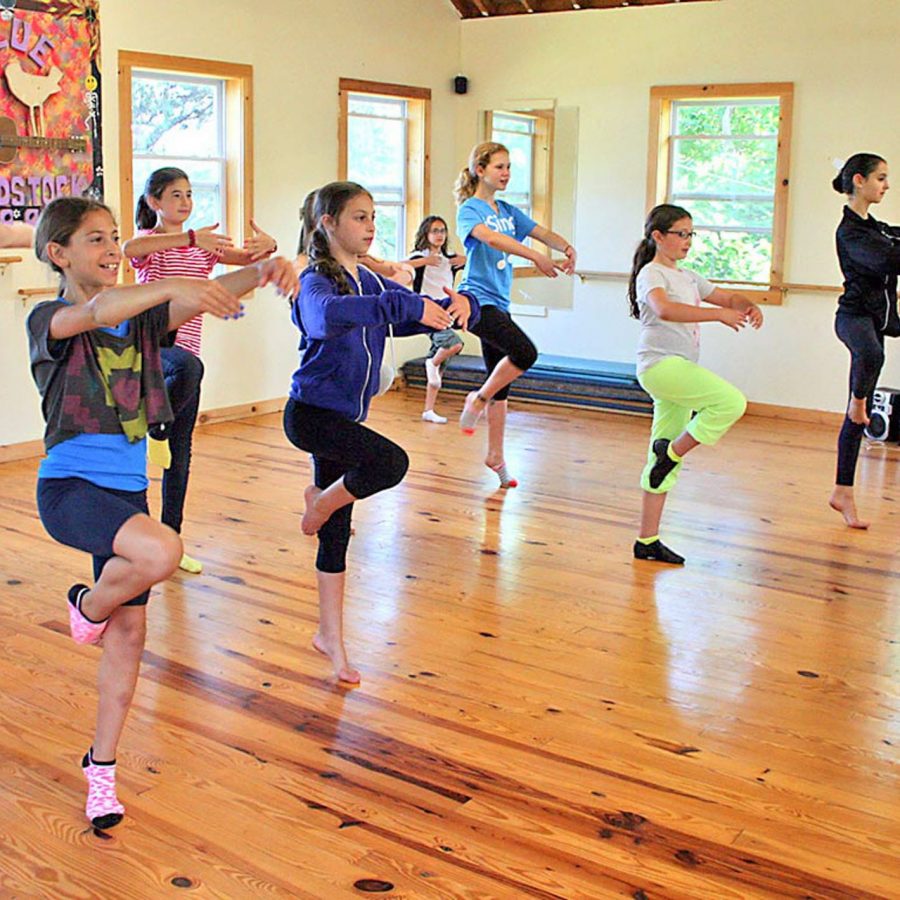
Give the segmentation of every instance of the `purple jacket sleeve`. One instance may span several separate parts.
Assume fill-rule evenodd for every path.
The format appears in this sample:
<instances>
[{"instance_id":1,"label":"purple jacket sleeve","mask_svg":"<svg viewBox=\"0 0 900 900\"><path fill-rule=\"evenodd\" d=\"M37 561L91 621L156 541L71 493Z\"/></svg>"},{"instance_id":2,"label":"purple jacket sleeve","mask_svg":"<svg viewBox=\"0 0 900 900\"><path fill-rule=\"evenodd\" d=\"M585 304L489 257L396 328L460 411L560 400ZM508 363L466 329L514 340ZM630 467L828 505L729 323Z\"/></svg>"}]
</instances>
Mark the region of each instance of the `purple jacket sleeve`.
<instances>
[{"instance_id":1,"label":"purple jacket sleeve","mask_svg":"<svg viewBox=\"0 0 900 900\"><path fill-rule=\"evenodd\" d=\"M304 273L301 282L301 290L298 302L303 331L309 338L321 340L336 336L357 327L417 322L423 316L424 304L420 297L391 282L386 282L387 290L379 294L363 295L352 294L344 295L337 294L333 283L326 277L314 272Z\"/></svg>"}]
</instances>

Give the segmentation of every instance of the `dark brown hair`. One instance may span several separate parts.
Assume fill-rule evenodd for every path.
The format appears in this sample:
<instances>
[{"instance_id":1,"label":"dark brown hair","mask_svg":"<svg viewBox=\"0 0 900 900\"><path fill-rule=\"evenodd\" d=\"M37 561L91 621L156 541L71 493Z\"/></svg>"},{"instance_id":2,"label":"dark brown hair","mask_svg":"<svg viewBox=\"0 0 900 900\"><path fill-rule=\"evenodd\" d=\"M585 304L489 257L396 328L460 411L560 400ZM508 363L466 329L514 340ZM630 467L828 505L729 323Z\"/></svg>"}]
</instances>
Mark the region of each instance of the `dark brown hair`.
<instances>
[{"instance_id":1,"label":"dark brown hair","mask_svg":"<svg viewBox=\"0 0 900 900\"><path fill-rule=\"evenodd\" d=\"M322 218L327 215L337 220L349 202L361 194L372 195L363 187L356 182L343 181L329 183L315 192L314 216L315 226L312 230L308 244L309 263L314 270L324 275L334 282L339 294L351 294L352 290L343 268L332 255L327 233L322 225Z\"/></svg>"},{"instance_id":2,"label":"dark brown hair","mask_svg":"<svg viewBox=\"0 0 900 900\"><path fill-rule=\"evenodd\" d=\"M866 178L882 163L886 163L883 158L875 154L867 153L856 153L845 162L841 170L831 183L834 190L840 193L852 196L855 192L855 187L853 181L854 176L858 174Z\"/></svg>"},{"instance_id":3,"label":"dark brown hair","mask_svg":"<svg viewBox=\"0 0 900 900\"><path fill-rule=\"evenodd\" d=\"M152 229L157 223L157 214L150 208L147 198L160 199L166 187L174 182L182 179L190 183L188 176L184 171L176 167L163 167L152 172L146 182L142 193L137 202L135 213L135 222L138 227L144 230Z\"/></svg>"},{"instance_id":4,"label":"dark brown hair","mask_svg":"<svg viewBox=\"0 0 900 900\"><path fill-rule=\"evenodd\" d=\"M636 285L637 277L642 268L652 261L656 253L657 247L652 235L654 231L665 232L669 230L674 223L683 218L692 218L690 212L679 206L668 204L660 204L651 209L645 221L644 230L644 236L634 255L631 273L629 278L627 295L629 300L630 312L632 317L639 318L640 313L637 301L637 290Z\"/></svg>"},{"instance_id":5,"label":"dark brown hair","mask_svg":"<svg viewBox=\"0 0 900 900\"><path fill-rule=\"evenodd\" d=\"M48 257L47 248L50 243L68 246L72 236L90 213L97 211L106 211L115 223L115 216L109 207L99 201L83 197L61 197L50 202L42 211L35 229L34 244L36 256L43 262L49 265L53 271L60 275L60 292L64 291L66 285L64 271Z\"/></svg>"},{"instance_id":6,"label":"dark brown hair","mask_svg":"<svg viewBox=\"0 0 900 900\"><path fill-rule=\"evenodd\" d=\"M423 251L430 250L430 246L428 238L428 234L432 226L435 222L439 222L443 224L449 235L449 229L446 222L442 217L435 215L431 215L426 217L419 226L415 236L413 249L417 251ZM445 241L441 249L444 256L449 258L455 255L448 248L448 240Z\"/></svg>"}]
</instances>

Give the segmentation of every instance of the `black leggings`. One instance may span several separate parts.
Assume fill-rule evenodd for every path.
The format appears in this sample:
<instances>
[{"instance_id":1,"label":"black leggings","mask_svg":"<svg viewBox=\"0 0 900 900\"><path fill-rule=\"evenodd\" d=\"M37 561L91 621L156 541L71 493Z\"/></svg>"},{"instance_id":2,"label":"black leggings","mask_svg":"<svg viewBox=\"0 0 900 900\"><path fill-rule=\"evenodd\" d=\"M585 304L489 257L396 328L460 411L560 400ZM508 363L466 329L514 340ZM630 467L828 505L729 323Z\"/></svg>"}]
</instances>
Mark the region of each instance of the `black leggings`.
<instances>
[{"instance_id":1,"label":"black leggings","mask_svg":"<svg viewBox=\"0 0 900 900\"><path fill-rule=\"evenodd\" d=\"M524 371L529 369L537 360L538 352L535 346L525 333L512 319L509 313L491 305L482 305L480 320L470 330L481 339L482 354L489 377L500 360L508 356L513 365ZM509 384L495 394L493 399L500 400L508 399Z\"/></svg>"},{"instance_id":2,"label":"black leggings","mask_svg":"<svg viewBox=\"0 0 900 900\"><path fill-rule=\"evenodd\" d=\"M336 412L289 399L284 412L284 432L293 445L313 455L315 485L324 489L343 477L346 490L359 500L399 484L407 472L409 460L404 450L390 440ZM319 545L316 567L320 572L339 573L346 569L346 554L351 532L352 503L335 512L318 532Z\"/></svg>"},{"instance_id":3,"label":"black leggings","mask_svg":"<svg viewBox=\"0 0 900 900\"><path fill-rule=\"evenodd\" d=\"M884 336L876 327L873 319L867 316L856 316L838 313L835 319L835 330L839 338L847 347L851 355L849 387L851 397L859 399L866 398L866 410L871 412L872 398L884 361ZM864 426L853 422L846 415L839 434L836 484L842 486L853 486L855 472Z\"/></svg>"}]
</instances>

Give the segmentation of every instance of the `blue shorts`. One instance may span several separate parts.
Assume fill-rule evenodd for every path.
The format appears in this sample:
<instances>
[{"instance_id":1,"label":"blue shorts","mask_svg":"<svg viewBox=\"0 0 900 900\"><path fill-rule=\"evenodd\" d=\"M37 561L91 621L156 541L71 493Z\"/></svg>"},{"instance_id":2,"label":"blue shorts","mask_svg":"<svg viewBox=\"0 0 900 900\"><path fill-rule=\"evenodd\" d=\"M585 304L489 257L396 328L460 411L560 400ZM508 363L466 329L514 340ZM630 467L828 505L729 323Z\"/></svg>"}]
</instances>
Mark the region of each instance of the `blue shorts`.
<instances>
[{"instance_id":1,"label":"blue shorts","mask_svg":"<svg viewBox=\"0 0 900 900\"><path fill-rule=\"evenodd\" d=\"M42 523L49 534L58 542L94 555L94 580L98 579L107 561L115 556L113 544L116 535L125 522L138 513L149 514L146 491L131 492L100 487L85 479L72 477L68 478L39 478L37 485L37 506ZM148 591L122 605L131 606L146 605L149 595Z\"/></svg>"}]
</instances>

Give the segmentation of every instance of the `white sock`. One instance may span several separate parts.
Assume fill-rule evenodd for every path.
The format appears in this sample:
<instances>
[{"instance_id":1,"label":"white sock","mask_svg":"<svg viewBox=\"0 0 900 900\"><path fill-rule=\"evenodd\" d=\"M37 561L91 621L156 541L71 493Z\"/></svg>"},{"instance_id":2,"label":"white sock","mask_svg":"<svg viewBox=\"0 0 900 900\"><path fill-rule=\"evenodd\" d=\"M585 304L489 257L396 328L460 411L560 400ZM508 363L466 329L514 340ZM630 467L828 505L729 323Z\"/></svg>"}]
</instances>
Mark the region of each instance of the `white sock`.
<instances>
[{"instance_id":1,"label":"white sock","mask_svg":"<svg viewBox=\"0 0 900 900\"><path fill-rule=\"evenodd\" d=\"M448 420L444 417L437 414L432 410L427 410L422 413L421 419L425 421L437 424L446 424Z\"/></svg>"}]
</instances>

